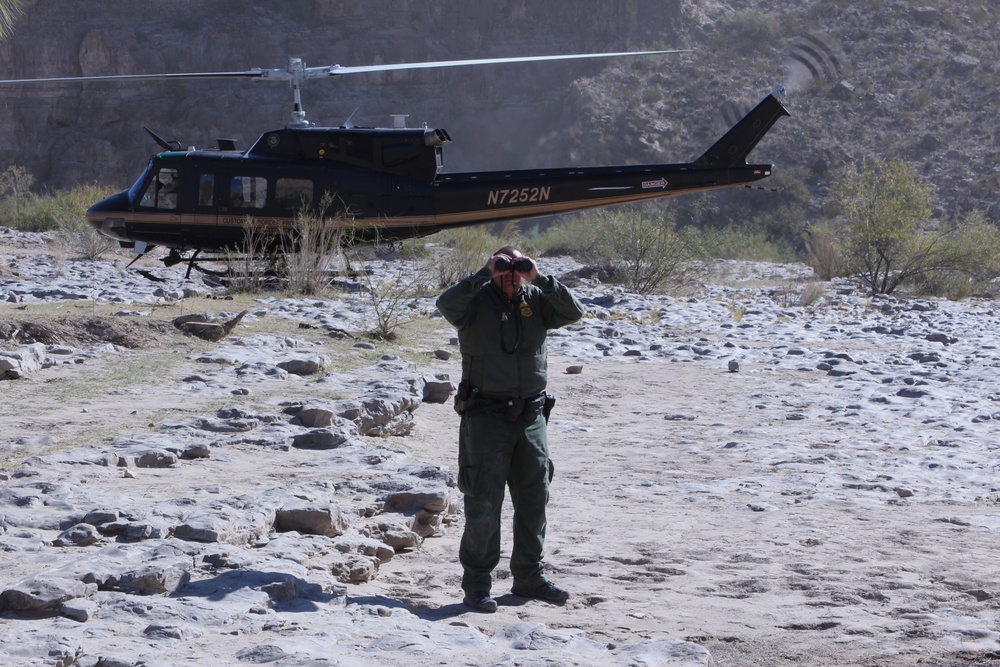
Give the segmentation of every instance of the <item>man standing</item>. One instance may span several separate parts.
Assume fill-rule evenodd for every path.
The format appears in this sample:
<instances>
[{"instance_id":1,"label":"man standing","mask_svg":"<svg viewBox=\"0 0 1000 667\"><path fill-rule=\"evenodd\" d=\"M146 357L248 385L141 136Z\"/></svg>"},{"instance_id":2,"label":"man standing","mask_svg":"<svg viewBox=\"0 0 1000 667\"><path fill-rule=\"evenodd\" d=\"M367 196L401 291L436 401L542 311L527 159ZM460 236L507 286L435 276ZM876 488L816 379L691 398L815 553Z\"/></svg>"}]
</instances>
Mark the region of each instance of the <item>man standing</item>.
<instances>
[{"instance_id":1,"label":"man standing","mask_svg":"<svg viewBox=\"0 0 1000 667\"><path fill-rule=\"evenodd\" d=\"M507 485L514 509L513 542L510 564L514 595L563 604L570 594L545 579L543 564L546 509L553 469L549 456L546 431L547 414L555 400L546 396L546 331L579 321L585 310L567 288L552 276L539 274L535 262L510 246L497 251L483 268L445 291L436 302L440 312L458 331L463 371L455 406L461 417L459 444L459 488L464 494L466 523L459 554L463 570L464 604L480 612L495 613L498 604L491 596L492 572L500 560L501 510Z\"/></svg>"}]
</instances>

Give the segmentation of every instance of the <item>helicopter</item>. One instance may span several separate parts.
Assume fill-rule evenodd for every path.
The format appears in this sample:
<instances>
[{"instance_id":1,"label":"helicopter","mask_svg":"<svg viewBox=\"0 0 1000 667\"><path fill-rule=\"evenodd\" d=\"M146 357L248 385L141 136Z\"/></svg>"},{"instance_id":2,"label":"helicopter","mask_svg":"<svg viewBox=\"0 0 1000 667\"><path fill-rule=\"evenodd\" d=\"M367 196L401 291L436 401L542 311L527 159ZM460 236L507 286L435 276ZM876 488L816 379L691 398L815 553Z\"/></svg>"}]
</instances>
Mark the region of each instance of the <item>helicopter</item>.
<instances>
[{"instance_id":1,"label":"helicopter","mask_svg":"<svg viewBox=\"0 0 1000 667\"><path fill-rule=\"evenodd\" d=\"M186 261L189 274L203 253L237 253L246 241L248 219L263 227L271 238L294 237L300 211L320 209L320 218L330 225L350 226L350 242L390 242L425 236L458 227L542 216L750 184L772 175L772 164L747 164L746 157L776 121L789 114L779 100L784 90L779 85L698 158L688 163L574 167L450 173L444 170L443 147L452 140L445 130L427 127L407 128L403 117L396 117L392 127L317 127L307 120L300 93L305 80L371 72L589 58L630 57L677 53L682 50L663 50L517 57L356 66L309 67L299 58L291 58L287 68L242 71L73 77L0 81L0 85L90 81L235 77L289 82L293 95L291 118L283 128L266 131L246 150L237 150L234 140L218 139L214 149L185 148L144 128L160 147L131 187L95 203L86 213L87 222L102 234L135 252L137 259L159 245L169 250L162 260L167 267Z\"/></svg>"}]
</instances>

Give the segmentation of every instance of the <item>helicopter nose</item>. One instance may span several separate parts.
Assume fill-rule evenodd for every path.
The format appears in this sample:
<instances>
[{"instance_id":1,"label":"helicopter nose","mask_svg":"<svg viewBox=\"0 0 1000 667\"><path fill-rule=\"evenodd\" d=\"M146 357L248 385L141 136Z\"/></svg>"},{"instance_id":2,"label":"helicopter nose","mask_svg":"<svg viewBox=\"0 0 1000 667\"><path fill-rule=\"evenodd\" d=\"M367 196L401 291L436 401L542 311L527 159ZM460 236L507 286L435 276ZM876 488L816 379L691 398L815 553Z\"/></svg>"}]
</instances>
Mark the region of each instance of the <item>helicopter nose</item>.
<instances>
[{"instance_id":1,"label":"helicopter nose","mask_svg":"<svg viewBox=\"0 0 1000 667\"><path fill-rule=\"evenodd\" d=\"M87 222L100 233L113 239L121 241L127 241L125 225L125 214L128 210L129 203L127 190L108 197L96 203L87 210L86 215Z\"/></svg>"}]
</instances>

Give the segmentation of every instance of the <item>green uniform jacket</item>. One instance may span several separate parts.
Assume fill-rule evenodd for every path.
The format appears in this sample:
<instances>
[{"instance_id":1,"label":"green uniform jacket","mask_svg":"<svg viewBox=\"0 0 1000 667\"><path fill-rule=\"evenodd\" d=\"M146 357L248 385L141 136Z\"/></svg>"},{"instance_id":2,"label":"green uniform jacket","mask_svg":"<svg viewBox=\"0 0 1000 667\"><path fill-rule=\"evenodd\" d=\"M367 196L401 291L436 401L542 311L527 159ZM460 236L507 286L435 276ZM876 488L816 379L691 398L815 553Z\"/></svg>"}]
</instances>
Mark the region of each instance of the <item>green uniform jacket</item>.
<instances>
[{"instance_id":1,"label":"green uniform jacket","mask_svg":"<svg viewBox=\"0 0 1000 667\"><path fill-rule=\"evenodd\" d=\"M463 367L463 379L472 388L478 389L482 398L495 399L524 398L538 395L546 389L547 356L546 358L546 331L576 322L584 315L584 308L572 293L552 276L539 275L533 283L524 286L511 303L492 285L490 269L485 267L448 289L437 299L437 306L443 315L458 331Z\"/></svg>"}]
</instances>

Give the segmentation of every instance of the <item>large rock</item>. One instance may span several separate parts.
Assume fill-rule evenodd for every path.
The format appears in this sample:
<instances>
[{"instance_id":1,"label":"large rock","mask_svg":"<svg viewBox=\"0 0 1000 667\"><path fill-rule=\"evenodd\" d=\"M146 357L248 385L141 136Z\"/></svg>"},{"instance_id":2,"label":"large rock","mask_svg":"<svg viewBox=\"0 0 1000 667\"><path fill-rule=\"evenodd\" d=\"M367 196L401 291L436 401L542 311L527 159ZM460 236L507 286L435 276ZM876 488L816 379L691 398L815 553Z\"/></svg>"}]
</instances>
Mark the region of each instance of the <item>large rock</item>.
<instances>
[{"instance_id":1,"label":"large rock","mask_svg":"<svg viewBox=\"0 0 1000 667\"><path fill-rule=\"evenodd\" d=\"M249 507L241 509L223 505L194 512L182 523L174 528L174 536L180 539L199 542L224 542L239 545L251 543L267 534L274 523L275 511L262 507Z\"/></svg>"},{"instance_id":2,"label":"large rock","mask_svg":"<svg viewBox=\"0 0 1000 667\"><path fill-rule=\"evenodd\" d=\"M101 536L96 526L86 523L79 523L64 531L53 542L53 546L88 546L100 542Z\"/></svg>"},{"instance_id":3,"label":"large rock","mask_svg":"<svg viewBox=\"0 0 1000 667\"><path fill-rule=\"evenodd\" d=\"M102 588L140 595L169 595L175 593L185 586L190 580L190 573L185 570L172 566L147 565L139 568L114 574L107 578Z\"/></svg>"},{"instance_id":4,"label":"large rock","mask_svg":"<svg viewBox=\"0 0 1000 667\"><path fill-rule=\"evenodd\" d=\"M329 536L341 536L350 524L342 514L338 506L329 502L315 504L302 501L294 503L288 504L277 510L275 518L275 529L280 532L295 531L302 533Z\"/></svg>"},{"instance_id":5,"label":"large rock","mask_svg":"<svg viewBox=\"0 0 1000 667\"><path fill-rule=\"evenodd\" d=\"M86 584L81 581L55 577L51 578L38 577L20 582L0 593L0 609L26 613L50 614L59 612L63 603L76 598L85 598L96 592L97 586L93 584Z\"/></svg>"},{"instance_id":6,"label":"large rock","mask_svg":"<svg viewBox=\"0 0 1000 667\"><path fill-rule=\"evenodd\" d=\"M306 449L314 449L321 450L337 448L343 446L349 442L349 437L342 432L323 428L311 430L305 433L295 435L292 439L292 445L297 448Z\"/></svg>"},{"instance_id":7,"label":"large rock","mask_svg":"<svg viewBox=\"0 0 1000 667\"><path fill-rule=\"evenodd\" d=\"M19 379L44 367L46 363L46 346L41 343L34 343L30 345L20 347L12 351L0 351L0 379Z\"/></svg>"}]
</instances>

